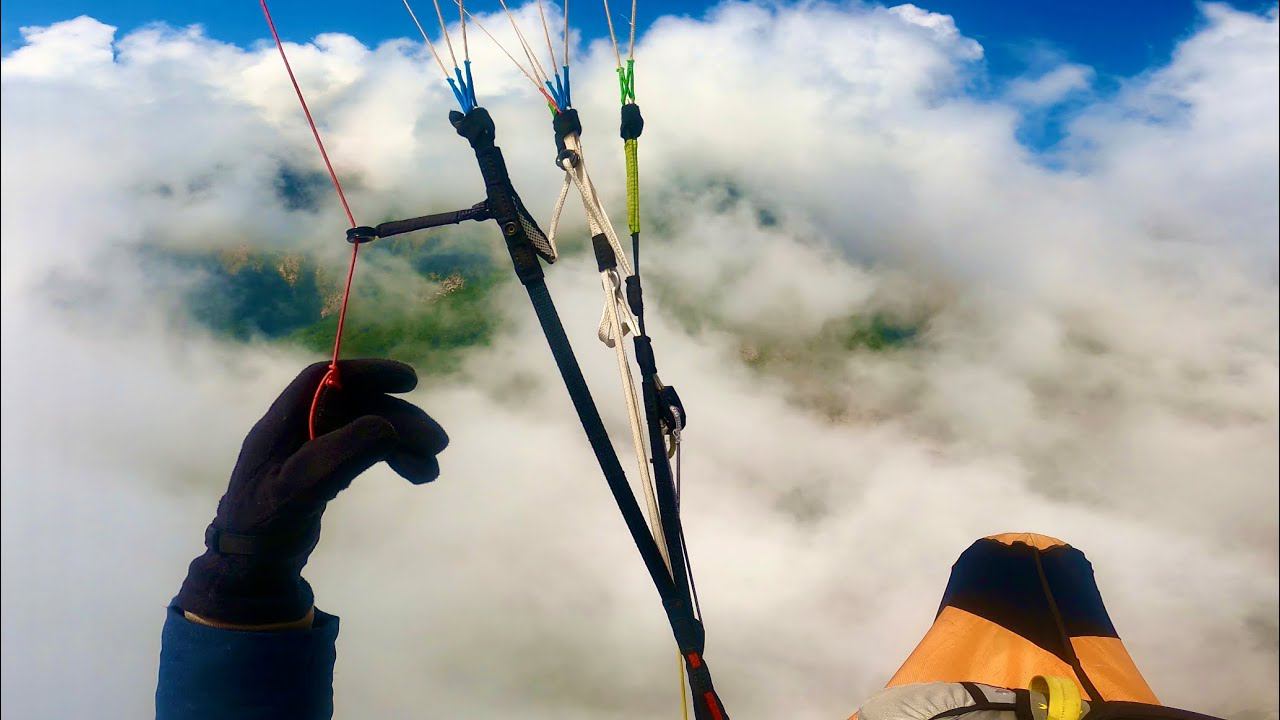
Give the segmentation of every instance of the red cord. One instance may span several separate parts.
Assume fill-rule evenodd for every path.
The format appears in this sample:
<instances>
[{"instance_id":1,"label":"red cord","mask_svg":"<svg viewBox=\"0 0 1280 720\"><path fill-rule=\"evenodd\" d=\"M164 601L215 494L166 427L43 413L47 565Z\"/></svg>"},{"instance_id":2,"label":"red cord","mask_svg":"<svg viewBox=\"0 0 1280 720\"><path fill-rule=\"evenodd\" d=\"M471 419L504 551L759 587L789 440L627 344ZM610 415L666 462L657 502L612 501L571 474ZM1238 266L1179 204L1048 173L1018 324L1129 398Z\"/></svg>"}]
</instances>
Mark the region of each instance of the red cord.
<instances>
[{"instance_id":1,"label":"red cord","mask_svg":"<svg viewBox=\"0 0 1280 720\"><path fill-rule=\"evenodd\" d=\"M545 90L539 87L538 91L542 94L553 114L558 114L561 110L551 95Z\"/></svg>"},{"instance_id":2,"label":"red cord","mask_svg":"<svg viewBox=\"0 0 1280 720\"><path fill-rule=\"evenodd\" d=\"M339 383L337 368L354 274L358 257L359 243L353 243L347 276L339 312L331 360L328 369L318 386L312 400L308 417L308 432L311 439L316 437L315 421L322 393L326 387L337 387ZM327 153L320 134L290 64L281 40L265 0L260 0L261 7L289 77L344 211L352 228L357 224L337 175Z\"/></svg>"}]
</instances>

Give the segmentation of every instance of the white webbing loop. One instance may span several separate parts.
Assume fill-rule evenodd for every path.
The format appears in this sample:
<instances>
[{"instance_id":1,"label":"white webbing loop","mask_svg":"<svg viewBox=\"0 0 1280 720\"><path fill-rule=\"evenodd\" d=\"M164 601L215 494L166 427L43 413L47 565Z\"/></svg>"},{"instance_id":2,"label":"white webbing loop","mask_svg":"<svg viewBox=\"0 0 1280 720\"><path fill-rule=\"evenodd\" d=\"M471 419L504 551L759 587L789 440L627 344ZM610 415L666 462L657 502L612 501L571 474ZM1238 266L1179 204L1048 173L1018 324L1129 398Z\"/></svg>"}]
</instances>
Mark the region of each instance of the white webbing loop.
<instances>
[{"instance_id":1,"label":"white webbing loop","mask_svg":"<svg viewBox=\"0 0 1280 720\"><path fill-rule=\"evenodd\" d=\"M553 238L558 225L568 187L572 183L578 190L581 197L590 232L593 237L602 233L607 239L617 260L620 277L629 277L633 272L625 251L599 198L587 169L579 135L571 132L564 139L565 148L569 151L558 163L567 175L550 224ZM607 310L603 313L597 329L598 338L610 348L638 328L638 324L625 298L620 284L611 297L606 296L606 305L613 304L618 311L620 332L616 332L608 321Z\"/></svg>"},{"instance_id":2,"label":"white webbing loop","mask_svg":"<svg viewBox=\"0 0 1280 720\"><path fill-rule=\"evenodd\" d=\"M549 224L549 229L547 235L549 242L553 248L557 248L556 239L560 218L570 189L572 185L572 179L567 171L565 178L553 209L552 215Z\"/></svg>"},{"instance_id":3,"label":"white webbing loop","mask_svg":"<svg viewBox=\"0 0 1280 720\"><path fill-rule=\"evenodd\" d=\"M601 271L601 282L604 295L604 308L596 334L603 343L614 350L629 421L640 480L646 502L651 533L667 566L671 570L670 557L661 523L646 446L646 427L641 414L641 404L623 341L627 335L636 331L638 324L623 291L624 279L632 274L632 267L605 210L587 170L579 135L572 132L564 138L566 152L558 162L566 175L549 224L549 237L553 243L570 185L576 187L581 198L591 236L604 235L611 246L618 266Z\"/></svg>"},{"instance_id":4,"label":"white webbing loop","mask_svg":"<svg viewBox=\"0 0 1280 720\"><path fill-rule=\"evenodd\" d=\"M601 202L588 172L584 153L578 133L571 133L564 137L564 146L578 162L573 163L568 156L561 161L560 166L579 191L592 235L604 233L615 253L622 277L633 275L632 267L608 216L607 212Z\"/></svg>"},{"instance_id":5,"label":"white webbing loop","mask_svg":"<svg viewBox=\"0 0 1280 720\"><path fill-rule=\"evenodd\" d=\"M657 503L645 445L644 428L638 397L624 343L618 342L613 345L618 367L631 430L632 440L640 476L640 481L646 501L650 530L669 572L671 571L671 561L661 524L661 518ZM607 297L616 294L619 284L619 275L613 270L601 271L602 286ZM605 309L606 320L614 332L621 336L620 318L617 304L606 301Z\"/></svg>"}]
</instances>

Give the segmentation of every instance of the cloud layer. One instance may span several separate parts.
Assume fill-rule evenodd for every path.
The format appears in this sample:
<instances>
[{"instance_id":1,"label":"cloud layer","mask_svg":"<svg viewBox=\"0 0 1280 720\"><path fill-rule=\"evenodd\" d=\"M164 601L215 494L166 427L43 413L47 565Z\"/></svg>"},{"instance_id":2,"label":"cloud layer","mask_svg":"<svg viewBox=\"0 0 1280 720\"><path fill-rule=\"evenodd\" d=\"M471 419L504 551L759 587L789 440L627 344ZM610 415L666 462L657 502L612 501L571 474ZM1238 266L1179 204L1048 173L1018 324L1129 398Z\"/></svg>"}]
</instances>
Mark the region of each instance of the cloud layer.
<instances>
[{"instance_id":1,"label":"cloud layer","mask_svg":"<svg viewBox=\"0 0 1280 720\"><path fill-rule=\"evenodd\" d=\"M1016 142L1023 114L1087 88L1093 71L1063 62L992 100L966 91L982 71L982 48L949 19L918 7L724 4L704 18L661 18L637 45L648 274L662 368L691 407L685 510L719 685L735 717L843 718L889 677L927 627L954 557L978 535L1028 529L1064 537L1091 556L1112 615L1131 652L1164 702L1235 717L1276 717L1278 330L1277 20L1212 5L1171 61L1084 105L1048 157ZM25 33L27 44L3 58L3 690L7 709L28 717L141 716L150 705L161 610L195 552L243 432L308 356L263 342L233 343L195 327L176 300L175 281L138 262L140 249L271 247L340 262L342 218L330 198L292 210L275 190L281 168L319 169L274 47L236 48L191 29L154 27L125 34L85 16ZM508 324L491 346L474 350L461 373L415 394L455 438L436 486L413 489L378 469L334 504L309 575L324 608L344 616L336 691L340 717L513 716L534 718L657 717L676 712L675 662L661 612L581 438L518 288L499 288ZM481 193L468 151L443 120L452 101L423 50L406 39L371 48L336 33L289 51L361 219L469 206ZM541 216L558 190L547 114L498 49L474 43L480 90L526 203ZM621 170L611 49L599 42L576 48L575 86L595 175L619 207ZM550 273L568 327L613 427L625 427L609 358L593 339L599 294L587 259L577 254ZM911 341L884 351L849 342L840 329L871 317L913 328Z\"/></svg>"}]
</instances>

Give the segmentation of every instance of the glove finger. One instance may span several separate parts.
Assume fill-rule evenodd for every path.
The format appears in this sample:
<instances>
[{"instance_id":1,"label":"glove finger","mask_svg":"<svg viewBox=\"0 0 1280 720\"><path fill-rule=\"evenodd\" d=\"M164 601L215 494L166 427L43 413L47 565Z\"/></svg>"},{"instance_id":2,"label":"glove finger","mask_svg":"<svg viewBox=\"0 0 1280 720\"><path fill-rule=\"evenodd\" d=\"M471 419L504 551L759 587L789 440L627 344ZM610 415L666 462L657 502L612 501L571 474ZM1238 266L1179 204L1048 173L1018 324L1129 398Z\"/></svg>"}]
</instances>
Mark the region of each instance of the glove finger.
<instances>
[{"instance_id":1,"label":"glove finger","mask_svg":"<svg viewBox=\"0 0 1280 720\"><path fill-rule=\"evenodd\" d=\"M381 417L368 415L306 443L282 466L280 474L282 492L288 494L278 515L288 515L318 511L344 489L360 474L378 462L385 460L398 444L397 432L391 422Z\"/></svg>"},{"instance_id":2,"label":"glove finger","mask_svg":"<svg viewBox=\"0 0 1280 720\"><path fill-rule=\"evenodd\" d=\"M412 366L398 361L375 358L341 360L337 367L338 385L344 391L357 394L370 393L404 393L415 389L418 381L416 373Z\"/></svg>"},{"instance_id":3,"label":"glove finger","mask_svg":"<svg viewBox=\"0 0 1280 720\"><path fill-rule=\"evenodd\" d=\"M367 397L358 407L361 414L379 416L389 421L396 430L398 441L387 457L387 462L399 475L415 484L430 482L439 476L439 467L436 456L448 446L449 438L441 425L418 407L402 399L384 395Z\"/></svg>"},{"instance_id":4,"label":"glove finger","mask_svg":"<svg viewBox=\"0 0 1280 720\"><path fill-rule=\"evenodd\" d=\"M391 360L371 358L339 361L338 366L339 388L353 394L366 393L401 393L410 391L417 386L416 371L407 364ZM316 362L304 368L277 398L262 419L280 425L302 413L308 413L317 388L328 371L328 362Z\"/></svg>"},{"instance_id":5,"label":"glove finger","mask_svg":"<svg viewBox=\"0 0 1280 720\"><path fill-rule=\"evenodd\" d=\"M433 481L439 477L440 471L438 460L434 456L424 457L409 453L397 452L390 455L387 459L388 465L400 476L415 485L422 485Z\"/></svg>"},{"instance_id":6,"label":"glove finger","mask_svg":"<svg viewBox=\"0 0 1280 720\"><path fill-rule=\"evenodd\" d=\"M362 402L364 397L386 393L408 392L417 386L417 375L411 366L395 361L374 358L340 361L332 384L326 384L319 392L314 421L317 434L323 434L334 430L367 413L352 409Z\"/></svg>"}]
</instances>

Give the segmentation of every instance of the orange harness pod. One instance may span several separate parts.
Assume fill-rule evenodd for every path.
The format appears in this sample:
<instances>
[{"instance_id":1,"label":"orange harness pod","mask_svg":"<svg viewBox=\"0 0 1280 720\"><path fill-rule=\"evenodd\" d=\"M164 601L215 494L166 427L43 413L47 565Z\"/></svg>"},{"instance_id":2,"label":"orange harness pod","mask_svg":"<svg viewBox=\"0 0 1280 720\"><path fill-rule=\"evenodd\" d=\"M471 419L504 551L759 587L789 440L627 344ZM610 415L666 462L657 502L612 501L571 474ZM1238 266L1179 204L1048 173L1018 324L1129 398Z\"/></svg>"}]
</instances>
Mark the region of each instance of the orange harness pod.
<instances>
[{"instance_id":1,"label":"orange harness pod","mask_svg":"<svg viewBox=\"0 0 1280 720\"><path fill-rule=\"evenodd\" d=\"M1084 698L1132 701L1154 704L1159 702L1125 649L1107 613L1085 554L1061 541L1041 535L1021 533L991 536L975 542L956 561L934 624L888 684L889 688L908 683L973 681L1001 687L1028 687L1035 676L1058 676L1074 680Z\"/></svg>"},{"instance_id":2,"label":"orange harness pod","mask_svg":"<svg viewBox=\"0 0 1280 720\"><path fill-rule=\"evenodd\" d=\"M1106 611L1089 562L1080 551L1055 538L1029 533L1008 533L975 541L956 561L933 626L882 691L867 702L852 718L864 720L955 718L962 720L970 713L1019 720L1211 720L1211 716L1161 706L1124 647Z\"/></svg>"}]
</instances>

